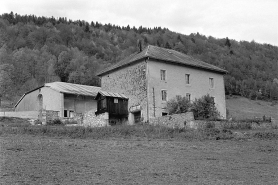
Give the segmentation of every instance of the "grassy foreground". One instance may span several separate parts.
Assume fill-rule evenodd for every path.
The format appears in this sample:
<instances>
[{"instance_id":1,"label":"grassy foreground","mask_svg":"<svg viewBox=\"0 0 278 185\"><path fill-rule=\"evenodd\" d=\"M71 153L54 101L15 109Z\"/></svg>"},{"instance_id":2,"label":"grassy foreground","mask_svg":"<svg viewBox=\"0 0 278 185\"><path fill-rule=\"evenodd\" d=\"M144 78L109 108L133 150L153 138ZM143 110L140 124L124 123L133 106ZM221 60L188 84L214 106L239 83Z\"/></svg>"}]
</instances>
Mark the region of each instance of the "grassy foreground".
<instances>
[{"instance_id":1,"label":"grassy foreground","mask_svg":"<svg viewBox=\"0 0 278 185\"><path fill-rule=\"evenodd\" d=\"M156 184L160 185L177 184L205 184L209 185L260 184L273 185L278 183L277 165L278 147L278 129L247 129L248 126L240 127L232 126L238 129L215 129L211 124L206 128L198 130L185 130L173 129L155 126L143 125L125 126L98 128L90 128L59 126L30 126L27 120L0 118L0 184L57 184L64 185L109 184L113 185L132 184Z\"/></svg>"}]
</instances>

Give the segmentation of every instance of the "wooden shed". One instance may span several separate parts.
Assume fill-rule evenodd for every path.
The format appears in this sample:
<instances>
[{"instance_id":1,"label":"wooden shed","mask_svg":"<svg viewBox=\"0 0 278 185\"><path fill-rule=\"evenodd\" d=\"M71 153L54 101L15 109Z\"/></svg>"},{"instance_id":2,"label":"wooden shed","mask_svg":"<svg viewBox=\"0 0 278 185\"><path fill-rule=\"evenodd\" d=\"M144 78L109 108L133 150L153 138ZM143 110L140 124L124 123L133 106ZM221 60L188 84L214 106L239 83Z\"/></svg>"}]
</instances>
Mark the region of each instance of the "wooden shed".
<instances>
[{"instance_id":1,"label":"wooden shed","mask_svg":"<svg viewBox=\"0 0 278 185\"><path fill-rule=\"evenodd\" d=\"M101 114L107 112L109 113L109 120L116 119L120 119L127 118L128 116L128 97L125 96L125 95L118 93L109 92L103 91L99 91L95 99L96 101L97 99L97 110L96 115Z\"/></svg>"}]
</instances>

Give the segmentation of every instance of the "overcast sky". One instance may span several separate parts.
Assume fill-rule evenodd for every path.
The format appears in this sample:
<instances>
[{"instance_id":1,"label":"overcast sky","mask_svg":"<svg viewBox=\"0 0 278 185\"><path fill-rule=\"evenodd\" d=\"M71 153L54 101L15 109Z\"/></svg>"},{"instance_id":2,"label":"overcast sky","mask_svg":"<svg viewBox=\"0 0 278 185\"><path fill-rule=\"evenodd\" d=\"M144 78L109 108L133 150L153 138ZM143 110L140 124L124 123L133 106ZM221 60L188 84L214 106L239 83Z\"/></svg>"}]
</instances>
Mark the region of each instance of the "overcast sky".
<instances>
[{"instance_id":1,"label":"overcast sky","mask_svg":"<svg viewBox=\"0 0 278 185\"><path fill-rule=\"evenodd\" d=\"M137 26L150 27L161 26L182 34L198 33L208 36L212 36L218 38L223 38L228 37L237 41L244 40L250 41L254 40L260 43L267 43L278 46L278 0L0 0L0 14L13 12L23 15L33 14L37 16L58 17L66 17L73 20L97 21L103 23L109 23L121 26Z\"/></svg>"}]
</instances>

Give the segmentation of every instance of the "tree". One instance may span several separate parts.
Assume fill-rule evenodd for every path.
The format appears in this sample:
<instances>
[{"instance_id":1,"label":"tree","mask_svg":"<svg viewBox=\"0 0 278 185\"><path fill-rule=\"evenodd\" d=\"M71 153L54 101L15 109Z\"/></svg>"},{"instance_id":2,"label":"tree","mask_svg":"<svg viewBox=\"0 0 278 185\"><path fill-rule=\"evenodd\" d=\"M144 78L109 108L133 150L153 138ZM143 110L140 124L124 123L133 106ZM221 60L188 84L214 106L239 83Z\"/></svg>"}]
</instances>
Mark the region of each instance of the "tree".
<instances>
[{"instance_id":1,"label":"tree","mask_svg":"<svg viewBox=\"0 0 278 185\"><path fill-rule=\"evenodd\" d=\"M188 99L188 98L180 96L181 95L177 95L177 96L173 98L168 101L167 102L167 109L170 115L171 114L175 114L184 113L188 111L189 111L189 110L191 106L191 104L189 100Z\"/></svg>"},{"instance_id":2,"label":"tree","mask_svg":"<svg viewBox=\"0 0 278 185\"><path fill-rule=\"evenodd\" d=\"M215 107L214 98L207 94L207 95L204 96L198 99L195 99L195 100L192 105L192 109L194 114L195 119L215 119L219 117L219 113Z\"/></svg>"},{"instance_id":3,"label":"tree","mask_svg":"<svg viewBox=\"0 0 278 185\"><path fill-rule=\"evenodd\" d=\"M10 99L12 97L13 91L12 74L13 66L9 64L0 64L0 108L1 106L1 100L4 99Z\"/></svg>"}]
</instances>

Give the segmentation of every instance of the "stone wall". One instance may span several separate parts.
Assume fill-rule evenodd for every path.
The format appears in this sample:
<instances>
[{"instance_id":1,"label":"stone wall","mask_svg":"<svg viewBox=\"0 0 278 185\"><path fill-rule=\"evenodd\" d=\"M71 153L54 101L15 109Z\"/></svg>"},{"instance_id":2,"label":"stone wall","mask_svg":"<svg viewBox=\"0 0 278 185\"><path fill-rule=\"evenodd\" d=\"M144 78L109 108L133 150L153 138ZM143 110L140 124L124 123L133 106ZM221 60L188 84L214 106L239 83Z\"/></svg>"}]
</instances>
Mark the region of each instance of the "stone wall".
<instances>
[{"instance_id":1,"label":"stone wall","mask_svg":"<svg viewBox=\"0 0 278 185\"><path fill-rule=\"evenodd\" d=\"M9 112L0 112L0 117L12 117L25 118L34 119L38 119L39 112L37 111L19 111L17 112L11 111Z\"/></svg>"},{"instance_id":2,"label":"stone wall","mask_svg":"<svg viewBox=\"0 0 278 185\"><path fill-rule=\"evenodd\" d=\"M83 123L83 119L84 115L83 113L73 113L73 117L64 117L59 119L63 120L61 121L67 124L67 121L72 122L71 124L75 123L77 124L81 124Z\"/></svg>"},{"instance_id":3,"label":"stone wall","mask_svg":"<svg viewBox=\"0 0 278 185\"><path fill-rule=\"evenodd\" d=\"M146 77L146 64L144 60L142 60L142 61L118 70L105 75L101 77L101 84L102 90L107 91L121 93L125 95L129 98L128 105L129 110L132 107L140 106L142 110L141 115L142 118L143 116L143 121L147 121L147 89L146 82L147 84Z\"/></svg>"},{"instance_id":4,"label":"stone wall","mask_svg":"<svg viewBox=\"0 0 278 185\"><path fill-rule=\"evenodd\" d=\"M168 127L173 128L180 128L191 127L189 126L193 125L194 119L193 113L191 112L186 112L188 113L176 114L159 117L153 118L150 119L149 124L154 125L159 125Z\"/></svg>"},{"instance_id":5,"label":"stone wall","mask_svg":"<svg viewBox=\"0 0 278 185\"><path fill-rule=\"evenodd\" d=\"M109 117L108 113L106 113L100 114L96 116L94 110L90 110L92 111L89 111L85 113L84 112L83 119L83 123L79 124L82 126L89 127L100 127L109 126Z\"/></svg>"},{"instance_id":6,"label":"stone wall","mask_svg":"<svg viewBox=\"0 0 278 185\"><path fill-rule=\"evenodd\" d=\"M59 111L45 110L43 110L42 113L42 124L45 124L50 121L57 119L59 119Z\"/></svg>"}]
</instances>

